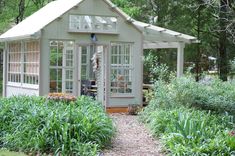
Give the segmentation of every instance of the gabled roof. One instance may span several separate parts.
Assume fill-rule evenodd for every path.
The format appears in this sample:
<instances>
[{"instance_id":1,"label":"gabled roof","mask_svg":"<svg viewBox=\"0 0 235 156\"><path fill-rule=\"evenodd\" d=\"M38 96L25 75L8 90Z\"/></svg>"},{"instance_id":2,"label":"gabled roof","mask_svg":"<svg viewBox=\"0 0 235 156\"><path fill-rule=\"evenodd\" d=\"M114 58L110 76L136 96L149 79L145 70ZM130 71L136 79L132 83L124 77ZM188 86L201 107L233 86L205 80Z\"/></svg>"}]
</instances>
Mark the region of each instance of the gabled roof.
<instances>
[{"instance_id":1,"label":"gabled roof","mask_svg":"<svg viewBox=\"0 0 235 156\"><path fill-rule=\"evenodd\" d=\"M57 0L52 2L51 2L30 16L28 17L20 23L9 30L2 35L0 37L0 41L6 41L19 39L26 38L31 38L35 37L39 34L41 29L42 29L50 23L52 22L80 3L85 0ZM149 24L137 21L133 19L116 6L109 0L102 0L106 3L115 11L140 31L142 32L145 42L153 42L151 41L158 42L177 42L194 43L199 41L195 38L195 37L180 33L163 28Z\"/></svg>"},{"instance_id":2,"label":"gabled roof","mask_svg":"<svg viewBox=\"0 0 235 156\"><path fill-rule=\"evenodd\" d=\"M68 11L75 6L79 4L82 0L57 0L51 2L30 16L28 17L17 25L12 28L0 36L0 40L8 40L18 38L28 38L31 36L33 36L40 32L40 30L53 21Z\"/></svg>"}]
</instances>

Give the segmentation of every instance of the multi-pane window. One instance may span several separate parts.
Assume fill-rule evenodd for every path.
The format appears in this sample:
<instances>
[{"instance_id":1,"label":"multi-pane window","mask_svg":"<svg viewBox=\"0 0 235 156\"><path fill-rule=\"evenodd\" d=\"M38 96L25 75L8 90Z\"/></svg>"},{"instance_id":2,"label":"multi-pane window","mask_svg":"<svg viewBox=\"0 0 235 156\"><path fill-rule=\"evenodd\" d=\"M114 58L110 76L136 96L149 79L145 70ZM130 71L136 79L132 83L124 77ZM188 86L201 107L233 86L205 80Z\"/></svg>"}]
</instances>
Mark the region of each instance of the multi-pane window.
<instances>
[{"instance_id":1,"label":"multi-pane window","mask_svg":"<svg viewBox=\"0 0 235 156\"><path fill-rule=\"evenodd\" d=\"M50 44L50 92L56 92L73 93L73 88L74 60L74 42L72 41L51 41Z\"/></svg>"},{"instance_id":2,"label":"multi-pane window","mask_svg":"<svg viewBox=\"0 0 235 156\"><path fill-rule=\"evenodd\" d=\"M21 42L9 43L8 62L8 82L20 83L38 85L39 78L39 54L40 56L39 42L37 41L28 41L24 42Z\"/></svg>"},{"instance_id":3,"label":"multi-pane window","mask_svg":"<svg viewBox=\"0 0 235 156\"><path fill-rule=\"evenodd\" d=\"M93 45L90 45L86 46L81 46L81 80L89 80L94 79L95 76L94 75L92 62L92 58L95 52L95 46Z\"/></svg>"},{"instance_id":4,"label":"multi-pane window","mask_svg":"<svg viewBox=\"0 0 235 156\"><path fill-rule=\"evenodd\" d=\"M132 44L128 43L112 43L111 46L111 93L114 94L132 93L132 74L133 70L132 57Z\"/></svg>"},{"instance_id":5,"label":"multi-pane window","mask_svg":"<svg viewBox=\"0 0 235 156\"><path fill-rule=\"evenodd\" d=\"M39 45L37 41L32 41L34 42L26 42L25 45L24 49L25 49L23 53L24 59L24 63L23 61L24 66L23 75L23 83L32 84L38 84L39 65Z\"/></svg>"},{"instance_id":6,"label":"multi-pane window","mask_svg":"<svg viewBox=\"0 0 235 156\"><path fill-rule=\"evenodd\" d=\"M69 27L70 31L78 31L99 32L103 32L116 33L117 31L117 19L116 17L100 16L79 15L78 15L70 15L70 20Z\"/></svg>"},{"instance_id":7,"label":"multi-pane window","mask_svg":"<svg viewBox=\"0 0 235 156\"><path fill-rule=\"evenodd\" d=\"M17 42L15 43L11 43L9 44L8 59L8 82L22 83L21 82L21 53L22 49L21 48L21 42Z\"/></svg>"}]
</instances>

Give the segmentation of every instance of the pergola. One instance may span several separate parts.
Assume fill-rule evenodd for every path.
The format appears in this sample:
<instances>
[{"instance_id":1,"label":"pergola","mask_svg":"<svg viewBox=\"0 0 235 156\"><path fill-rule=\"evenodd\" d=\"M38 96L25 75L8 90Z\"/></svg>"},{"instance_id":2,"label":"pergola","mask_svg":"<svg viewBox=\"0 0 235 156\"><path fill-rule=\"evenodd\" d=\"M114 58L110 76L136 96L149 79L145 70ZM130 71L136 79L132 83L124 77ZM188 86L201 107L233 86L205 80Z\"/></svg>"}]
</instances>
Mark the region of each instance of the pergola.
<instances>
[{"instance_id":1,"label":"pergola","mask_svg":"<svg viewBox=\"0 0 235 156\"><path fill-rule=\"evenodd\" d=\"M196 37L191 36L177 32L167 29L137 21L133 20L129 21L134 24L138 29L142 31L143 35L143 49L171 49L176 48L177 50L177 77L181 77L183 74L184 56L184 52L185 44L198 43L200 43L199 42Z\"/></svg>"}]
</instances>

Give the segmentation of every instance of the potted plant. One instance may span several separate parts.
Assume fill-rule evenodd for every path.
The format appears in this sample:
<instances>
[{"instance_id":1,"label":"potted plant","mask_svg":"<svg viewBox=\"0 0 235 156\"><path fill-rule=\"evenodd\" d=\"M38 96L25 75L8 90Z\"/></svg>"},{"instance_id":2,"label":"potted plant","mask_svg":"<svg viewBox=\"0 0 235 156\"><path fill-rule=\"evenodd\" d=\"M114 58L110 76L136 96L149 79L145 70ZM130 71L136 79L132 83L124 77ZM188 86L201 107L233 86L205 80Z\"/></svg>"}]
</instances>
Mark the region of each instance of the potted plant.
<instances>
[{"instance_id":1,"label":"potted plant","mask_svg":"<svg viewBox=\"0 0 235 156\"><path fill-rule=\"evenodd\" d=\"M134 99L133 103L128 105L128 114L131 115L137 115L140 109L141 108L136 99Z\"/></svg>"}]
</instances>

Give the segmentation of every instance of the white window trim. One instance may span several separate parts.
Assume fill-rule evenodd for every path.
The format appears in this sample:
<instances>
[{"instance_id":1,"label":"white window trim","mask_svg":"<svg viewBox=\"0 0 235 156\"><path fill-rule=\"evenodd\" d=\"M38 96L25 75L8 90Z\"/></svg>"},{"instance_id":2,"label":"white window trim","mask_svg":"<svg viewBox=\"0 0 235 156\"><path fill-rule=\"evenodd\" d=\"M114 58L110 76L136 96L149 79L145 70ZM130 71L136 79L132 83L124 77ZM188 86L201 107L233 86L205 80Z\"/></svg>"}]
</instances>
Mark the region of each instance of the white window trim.
<instances>
[{"instance_id":1,"label":"white window trim","mask_svg":"<svg viewBox=\"0 0 235 156\"><path fill-rule=\"evenodd\" d=\"M22 83L8 82L7 85L8 86L20 88L31 89L35 89L35 90L39 89L39 85L34 85L30 84Z\"/></svg>"}]
</instances>

